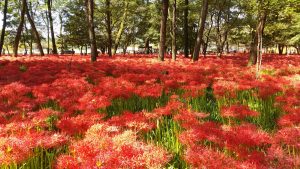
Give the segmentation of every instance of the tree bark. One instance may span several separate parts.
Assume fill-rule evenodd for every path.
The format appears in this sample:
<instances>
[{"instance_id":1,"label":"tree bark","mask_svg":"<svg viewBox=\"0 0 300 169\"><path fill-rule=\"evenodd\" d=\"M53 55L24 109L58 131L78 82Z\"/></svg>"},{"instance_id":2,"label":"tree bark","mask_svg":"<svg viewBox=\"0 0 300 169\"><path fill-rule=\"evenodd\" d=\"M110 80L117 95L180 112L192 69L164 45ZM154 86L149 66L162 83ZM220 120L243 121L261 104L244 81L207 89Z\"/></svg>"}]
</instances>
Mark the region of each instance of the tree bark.
<instances>
[{"instance_id":1,"label":"tree bark","mask_svg":"<svg viewBox=\"0 0 300 169\"><path fill-rule=\"evenodd\" d=\"M25 3L25 9L27 18L31 26L35 40L41 56L44 56L43 48L42 47L40 37L38 32L35 26L33 19L31 18L27 4L27 1L25 0L22 1Z\"/></svg>"},{"instance_id":2,"label":"tree bark","mask_svg":"<svg viewBox=\"0 0 300 169\"><path fill-rule=\"evenodd\" d=\"M25 52L24 51L23 55L27 55L27 51L26 38L26 28L24 32L24 29L22 34L23 36L23 44ZM24 25L26 25L26 22L24 22Z\"/></svg>"},{"instance_id":3,"label":"tree bark","mask_svg":"<svg viewBox=\"0 0 300 169\"><path fill-rule=\"evenodd\" d=\"M52 41L52 54L58 54L57 49L55 38L54 30L53 25L52 10L52 0L47 0L48 14L50 24L50 28Z\"/></svg>"},{"instance_id":4,"label":"tree bark","mask_svg":"<svg viewBox=\"0 0 300 169\"><path fill-rule=\"evenodd\" d=\"M251 31L252 40L250 46L250 54L249 58L248 65L249 66L255 65L257 60L256 57L257 59L257 51L258 39L258 35L256 31L254 30Z\"/></svg>"},{"instance_id":5,"label":"tree bark","mask_svg":"<svg viewBox=\"0 0 300 169\"><path fill-rule=\"evenodd\" d=\"M49 22L48 11L45 12L46 18L45 16L46 20L46 22L45 20L47 27L47 54L50 54L50 35Z\"/></svg>"},{"instance_id":6,"label":"tree bark","mask_svg":"<svg viewBox=\"0 0 300 169\"><path fill-rule=\"evenodd\" d=\"M206 39L203 45L203 53L204 57L206 57L208 45L209 45L209 39L211 31L213 27L213 19L214 15L212 13L210 19L210 24L206 37Z\"/></svg>"},{"instance_id":7,"label":"tree bark","mask_svg":"<svg viewBox=\"0 0 300 169\"><path fill-rule=\"evenodd\" d=\"M258 16L259 16L259 21L257 26L257 30L256 31L258 36L257 53L257 70L256 74L257 78L260 76L260 72L262 63L262 56L263 40L263 36L265 24L267 16L267 13L265 9L264 10L262 4L263 4L262 0L260 0Z\"/></svg>"},{"instance_id":8,"label":"tree bark","mask_svg":"<svg viewBox=\"0 0 300 169\"><path fill-rule=\"evenodd\" d=\"M128 10L129 2L127 1L125 1L125 7L123 15L121 21L120 25L116 38L113 51L113 53L112 51L113 55L115 55L117 51L118 47L120 43L121 37L124 30L126 19L128 14Z\"/></svg>"},{"instance_id":9,"label":"tree bark","mask_svg":"<svg viewBox=\"0 0 300 169\"><path fill-rule=\"evenodd\" d=\"M296 45L294 46L296 50L298 55L300 54L300 45Z\"/></svg>"},{"instance_id":10,"label":"tree bark","mask_svg":"<svg viewBox=\"0 0 300 169\"><path fill-rule=\"evenodd\" d=\"M32 43L32 35L30 36L29 35L28 33L29 31L26 25L27 24L24 24L25 30L26 34L27 32L27 37L30 37L30 39L28 45L29 43L29 54L32 55L33 54Z\"/></svg>"},{"instance_id":11,"label":"tree bark","mask_svg":"<svg viewBox=\"0 0 300 169\"><path fill-rule=\"evenodd\" d=\"M172 0L174 1L173 4L173 10L172 25L172 60L175 61L176 59L177 50L176 43L176 0Z\"/></svg>"},{"instance_id":12,"label":"tree bark","mask_svg":"<svg viewBox=\"0 0 300 169\"><path fill-rule=\"evenodd\" d=\"M91 49L91 61L93 62L97 61L97 55L98 55L97 51L96 42L94 26L94 0L86 0L86 11L88 22L89 33L89 37Z\"/></svg>"},{"instance_id":13,"label":"tree bark","mask_svg":"<svg viewBox=\"0 0 300 169\"><path fill-rule=\"evenodd\" d=\"M193 57L193 61L197 61L199 58L199 56L200 48L203 42L203 36L205 25L205 23L208 11L208 0L203 0L202 3L201 18L200 22L200 26L197 37L196 42L194 48Z\"/></svg>"},{"instance_id":14,"label":"tree bark","mask_svg":"<svg viewBox=\"0 0 300 169\"><path fill-rule=\"evenodd\" d=\"M3 17L3 21L1 34L0 41L0 56L1 56L3 48L5 35L5 31L7 23L7 12L8 4L8 0L5 0L4 2Z\"/></svg>"},{"instance_id":15,"label":"tree bark","mask_svg":"<svg viewBox=\"0 0 300 169\"><path fill-rule=\"evenodd\" d=\"M278 47L279 55L283 55L284 45L282 44L278 44Z\"/></svg>"},{"instance_id":16,"label":"tree bark","mask_svg":"<svg viewBox=\"0 0 300 169\"><path fill-rule=\"evenodd\" d=\"M189 0L185 0L184 15L184 55L187 59L189 56L189 28L188 23L189 7Z\"/></svg>"},{"instance_id":17,"label":"tree bark","mask_svg":"<svg viewBox=\"0 0 300 169\"><path fill-rule=\"evenodd\" d=\"M17 31L14 42L13 52L13 56L16 57L18 56L18 51L19 43L21 38L21 34L23 29L24 23L24 19L26 11L26 2L27 4L26 0L22 0L22 4L21 15L19 26L18 25Z\"/></svg>"},{"instance_id":18,"label":"tree bark","mask_svg":"<svg viewBox=\"0 0 300 169\"><path fill-rule=\"evenodd\" d=\"M61 45L61 50L60 48L61 52L60 50L61 54L63 54L64 43L64 39L62 34L63 28L63 22L61 13L59 14L60 26L60 31Z\"/></svg>"},{"instance_id":19,"label":"tree bark","mask_svg":"<svg viewBox=\"0 0 300 169\"><path fill-rule=\"evenodd\" d=\"M150 54L150 40L148 36L145 41L145 44L146 54Z\"/></svg>"},{"instance_id":20,"label":"tree bark","mask_svg":"<svg viewBox=\"0 0 300 169\"><path fill-rule=\"evenodd\" d=\"M226 43L227 43L228 33L229 26L230 10L230 5L228 5L227 9L223 9L222 7L226 6L226 3L230 4L230 1L227 2L226 0L224 2L220 8L217 17L217 33L218 37L217 42L217 57L221 57L224 52L224 48ZM222 13L226 14L225 15L224 20L225 18L225 24L222 25L223 29L223 32L221 29L221 23Z\"/></svg>"},{"instance_id":21,"label":"tree bark","mask_svg":"<svg viewBox=\"0 0 300 169\"><path fill-rule=\"evenodd\" d=\"M107 47L108 49L108 53L109 57L112 57L112 36L111 21L111 13L110 4L110 0L106 0L106 18L107 16L106 21L107 29L108 39L108 43Z\"/></svg>"},{"instance_id":22,"label":"tree bark","mask_svg":"<svg viewBox=\"0 0 300 169\"><path fill-rule=\"evenodd\" d=\"M161 21L160 36L160 40L159 53L158 60L160 61L164 61L165 50L166 34L167 19L168 15L169 0L162 0L162 12Z\"/></svg>"}]
</instances>

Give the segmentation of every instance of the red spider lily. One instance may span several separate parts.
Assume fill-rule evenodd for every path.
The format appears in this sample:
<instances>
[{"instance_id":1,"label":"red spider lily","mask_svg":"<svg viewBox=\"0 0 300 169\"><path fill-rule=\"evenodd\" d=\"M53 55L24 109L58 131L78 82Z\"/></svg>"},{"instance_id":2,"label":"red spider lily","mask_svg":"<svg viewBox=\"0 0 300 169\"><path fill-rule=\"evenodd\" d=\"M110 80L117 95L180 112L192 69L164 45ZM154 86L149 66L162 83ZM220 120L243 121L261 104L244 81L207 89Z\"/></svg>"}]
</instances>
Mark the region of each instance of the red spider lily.
<instances>
[{"instance_id":1,"label":"red spider lily","mask_svg":"<svg viewBox=\"0 0 300 169\"><path fill-rule=\"evenodd\" d=\"M224 106L221 110L221 116L229 118L231 117L234 118L243 119L247 117L255 117L259 115L259 113L255 111L250 110L248 106L242 105L233 105L227 108L225 107Z\"/></svg>"},{"instance_id":2,"label":"red spider lily","mask_svg":"<svg viewBox=\"0 0 300 169\"><path fill-rule=\"evenodd\" d=\"M298 127L286 127L281 129L276 133L275 137L275 141L278 143L286 145L292 146L298 149L300 148L300 128Z\"/></svg>"},{"instance_id":3,"label":"red spider lily","mask_svg":"<svg viewBox=\"0 0 300 169\"><path fill-rule=\"evenodd\" d=\"M249 158L253 152L252 153L251 149L256 148L263 148L268 145L272 143L271 141L271 137L266 133L257 129L254 125L248 124L242 124L244 125L228 128L226 133L224 137L225 145L225 147L237 153L239 159Z\"/></svg>"},{"instance_id":4,"label":"red spider lily","mask_svg":"<svg viewBox=\"0 0 300 169\"><path fill-rule=\"evenodd\" d=\"M136 113L134 114L130 112L125 112L120 116L115 116L111 118L108 122L109 124L121 127L125 127L131 129L135 131L143 131L145 132L150 130L154 128L155 126L154 122L148 120L148 118L142 113Z\"/></svg>"},{"instance_id":5,"label":"red spider lily","mask_svg":"<svg viewBox=\"0 0 300 169\"><path fill-rule=\"evenodd\" d=\"M35 112L31 112L27 113L29 119L30 117L32 121L32 122L35 126L46 127L48 118L51 116L58 116L60 113L56 111L49 109L42 109L42 110Z\"/></svg>"},{"instance_id":6,"label":"red spider lily","mask_svg":"<svg viewBox=\"0 0 300 169\"><path fill-rule=\"evenodd\" d=\"M99 124L91 127L87 132L85 139L76 143L71 145L70 149L73 154L76 158L70 158L70 156L64 156L60 158L57 164L57 168L65 168L64 162L62 162L63 158L67 158L69 162L74 163L67 166L78 166L81 168L96 168L94 167L108 168L161 168L169 159L164 150L161 149L152 145L147 145L143 142L137 141L136 135L131 131L126 131L119 134L115 134L111 135L109 130L110 126Z\"/></svg>"},{"instance_id":7,"label":"red spider lily","mask_svg":"<svg viewBox=\"0 0 300 169\"><path fill-rule=\"evenodd\" d=\"M227 157L223 154L203 147L198 146L187 150L185 155L184 157L189 164L191 164L193 168L209 168L213 169L224 168L228 169L231 168L237 169L248 168L257 168L255 164L244 162L240 162L233 159L234 158Z\"/></svg>"},{"instance_id":8,"label":"red spider lily","mask_svg":"<svg viewBox=\"0 0 300 169\"><path fill-rule=\"evenodd\" d=\"M66 133L69 135L79 134L83 134L89 127L96 123L100 122L104 116L97 113L84 113L83 115L79 115L75 117L67 117L63 118L57 122L56 126L64 133ZM91 120L86 120L86 119L90 119Z\"/></svg>"},{"instance_id":9,"label":"red spider lily","mask_svg":"<svg viewBox=\"0 0 300 169\"><path fill-rule=\"evenodd\" d=\"M79 161L78 163L77 160L73 157L69 155L62 155L58 157L57 162L55 168L60 169L80 169Z\"/></svg>"},{"instance_id":10,"label":"red spider lily","mask_svg":"<svg viewBox=\"0 0 300 169\"><path fill-rule=\"evenodd\" d=\"M191 128L196 125L199 124L199 119L205 118L209 116L210 115L206 113L196 112L191 112L190 110L182 109L181 109L178 114L175 115L173 119L180 122L181 126L187 129Z\"/></svg>"},{"instance_id":11,"label":"red spider lily","mask_svg":"<svg viewBox=\"0 0 300 169\"><path fill-rule=\"evenodd\" d=\"M291 111L294 111L288 114L284 115L278 120L278 124L282 127L289 127L296 126L300 124L300 108L291 110Z\"/></svg>"},{"instance_id":12,"label":"red spider lily","mask_svg":"<svg viewBox=\"0 0 300 169\"><path fill-rule=\"evenodd\" d=\"M282 78L276 78L269 76L264 76L264 81L259 83L258 84L259 93L258 93L261 98L266 98L275 94L279 92L283 91L283 87L288 84L288 83L289 82Z\"/></svg>"},{"instance_id":13,"label":"red spider lily","mask_svg":"<svg viewBox=\"0 0 300 169\"><path fill-rule=\"evenodd\" d=\"M81 110L92 111L90 112L95 111L100 108L104 108L110 105L110 100L105 96L98 96L92 93L92 92L88 92L84 95L78 100L79 104L78 109Z\"/></svg>"},{"instance_id":14,"label":"red spider lily","mask_svg":"<svg viewBox=\"0 0 300 169\"><path fill-rule=\"evenodd\" d=\"M19 163L27 158L32 155L31 146L31 144L29 140L15 137L9 137L7 138L0 138L0 155L1 153L0 159L0 163L6 165L13 163Z\"/></svg>"},{"instance_id":15,"label":"red spider lily","mask_svg":"<svg viewBox=\"0 0 300 169\"><path fill-rule=\"evenodd\" d=\"M202 143L204 141L210 141L214 143L220 145L218 146L223 146L224 142L224 133L219 125L213 122L207 122L193 126L188 130L183 132L179 135L179 139L181 143L189 146L192 147L198 144L198 143Z\"/></svg>"},{"instance_id":16,"label":"red spider lily","mask_svg":"<svg viewBox=\"0 0 300 169\"><path fill-rule=\"evenodd\" d=\"M120 97L128 98L129 97L133 94L135 88L135 84L130 81L132 80L128 80L124 78L120 78L104 77L106 78L102 78L101 82L93 89L97 95L104 95L111 99L117 98Z\"/></svg>"},{"instance_id":17,"label":"red spider lily","mask_svg":"<svg viewBox=\"0 0 300 169\"><path fill-rule=\"evenodd\" d=\"M143 85L137 86L137 87L134 92L136 94L142 97L156 97L154 98L160 97L163 91L163 87L161 85L157 84L149 84L151 85L145 84L147 85Z\"/></svg>"},{"instance_id":18,"label":"red spider lily","mask_svg":"<svg viewBox=\"0 0 300 169\"><path fill-rule=\"evenodd\" d=\"M232 81L219 80L213 84L213 88L214 94L217 98L219 97L228 96L232 98L235 98L235 92L237 89L237 83Z\"/></svg>"},{"instance_id":19,"label":"red spider lily","mask_svg":"<svg viewBox=\"0 0 300 169\"><path fill-rule=\"evenodd\" d=\"M170 101L169 101L165 107L156 108L154 111L154 112L157 116L157 118L163 116L170 115L174 113L183 107L183 103L180 102L176 100L172 100Z\"/></svg>"},{"instance_id":20,"label":"red spider lily","mask_svg":"<svg viewBox=\"0 0 300 169\"><path fill-rule=\"evenodd\" d=\"M300 160L299 156L291 156L286 153L285 152L282 148L282 147L275 144L268 149L267 154L266 160L268 160L269 167L279 168L282 169L299 168L300 166Z\"/></svg>"}]
</instances>

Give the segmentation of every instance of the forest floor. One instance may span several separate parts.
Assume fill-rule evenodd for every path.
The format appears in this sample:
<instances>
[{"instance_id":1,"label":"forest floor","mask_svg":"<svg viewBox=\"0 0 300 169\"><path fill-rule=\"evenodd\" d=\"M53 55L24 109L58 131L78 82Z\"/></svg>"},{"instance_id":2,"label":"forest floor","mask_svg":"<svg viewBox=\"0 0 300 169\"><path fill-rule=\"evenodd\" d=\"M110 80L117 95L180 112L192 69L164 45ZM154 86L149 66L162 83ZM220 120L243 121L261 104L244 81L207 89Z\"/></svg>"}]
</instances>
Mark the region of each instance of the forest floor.
<instances>
[{"instance_id":1,"label":"forest floor","mask_svg":"<svg viewBox=\"0 0 300 169\"><path fill-rule=\"evenodd\" d=\"M6 56L0 58L0 169L25 168L65 168L69 169L84 168L198 168L275 168L282 169L300 168L300 56L267 55L263 57L263 65L260 78L256 78L256 66L247 67L247 55L238 55L219 58L210 56L195 62L181 56L174 62L169 57L162 63L157 61L156 56L138 55L128 55L109 58L101 56L96 63L91 63L88 56L56 56L34 57L24 56L15 58Z\"/></svg>"}]
</instances>

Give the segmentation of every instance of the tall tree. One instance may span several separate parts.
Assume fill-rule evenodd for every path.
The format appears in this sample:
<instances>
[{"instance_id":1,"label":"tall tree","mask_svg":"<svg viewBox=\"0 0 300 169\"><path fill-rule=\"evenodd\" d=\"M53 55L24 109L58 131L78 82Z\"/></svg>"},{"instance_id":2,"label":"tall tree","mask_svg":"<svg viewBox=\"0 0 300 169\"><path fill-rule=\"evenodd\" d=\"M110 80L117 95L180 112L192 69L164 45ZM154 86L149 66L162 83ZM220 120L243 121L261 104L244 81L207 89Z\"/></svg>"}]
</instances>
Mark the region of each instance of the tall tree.
<instances>
[{"instance_id":1,"label":"tall tree","mask_svg":"<svg viewBox=\"0 0 300 169\"><path fill-rule=\"evenodd\" d=\"M0 56L2 53L3 46L4 44L5 32L7 21L6 22L7 18L7 12L8 4L8 0L5 0L4 2L3 17L3 21L1 34L0 41Z\"/></svg>"},{"instance_id":2,"label":"tall tree","mask_svg":"<svg viewBox=\"0 0 300 169\"><path fill-rule=\"evenodd\" d=\"M252 41L250 45L250 55L248 63L248 67L249 66L257 64L257 71L258 73L260 68L261 62L261 58L262 60L261 53L261 52L263 52L258 50L262 50L262 39L263 33L265 26L267 15L267 11L266 6L262 0L259 0L257 6L258 4L258 8L257 12L258 16L257 19L258 21L256 25L256 29L255 30L253 29L251 33L252 35ZM266 2L269 3L269 2L270 1Z\"/></svg>"},{"instance_id":3,"label":"tall tree","mask_svg":"<svg viewBox=\"0 0 300 169\"><path fill-rule=\"evenodd\" d=\"M201 45L203 42L203 36L205 25L207 15L208 11L208 0L203 0L202 3L201 17L200 22L200 26L199 28L197 37L194 49L193 56L193 61L197 61L199 58L200 49Z\"/></svg>"},{"instance_id":4,"label":"tall tree","mask_svg":"<svg viewBox=\"0 0 300 169\"><path fill-rule=\"evenodd\" d=\"M189 8L189 0L185 0L184 13L184 55L186 58L189 57L189 28L188 24Z\"/></svg>"},{"instance_id":5,"label":"tall tree","mask_svg":"<svg viewBox=\"0 0 300 169\"><path fill-rule=\"evenodd\" d=\"M108 53L109 57L112 57L112 35L111 20L111 9L110 4L111 6L111 1L109 0L104 1L106 2L106 22L107 28L106 26L108 38L108 45L107 43Z\"/></svg>"},{"instance_id":6,"label":"tall tree","mask_svg":"<svg viewBox=\"0 0 300 169\"><path fill-rule=\"evenodd\" d=\"M21 34L23 29L25 16L26 10L26 4L27 6L26 2L27 4L26 0L22 0L22 4L21 15L19 25L17 29L17 31L14 42L13 51L13 56L17 57L18 55L18 51L19 43L21 38Z\"/></svg>"},{"instance_id":7,"label":"tall tree","mask_svg":"<svg viewBox=\"0 0 300 169\"><path fill-rule=\"evenodd\" d=\"M52 52L53 54L57 54L58 53L57 50L54 31L53 25L52 10L52 0L47 0L47 4L48 14L49 21L51 34L52 44Z\"/></svg>"},{"instance_id":8,"label":"tall tree","mask_svg":"<svg viewBox=\"0 0 300 169\"><path fill-rule=\"evenodd\" d=\"M262 61L262 56L263 38L263 34L266 20L267 16L267 11L264 7L263 5L263 1L261 0L259 0L258 20L258 23L256 31L257 33L257 66L257 77L259 77L259 75L261 67Z\"/></svg>"},{"instance_id":9,"label":"tall tree","mask_svg":"<svg viewBox=\"0 0 300 169\"><path fill-rule=\"evenodd\" d=\"M23 0L23 3L25 3L25 9L27 18L31 26L32 32L33 30L33 35L35 40L41 56L44 56L43 48L42 48L40 36L37 30L34 22L30 14L29 7L28 9L27 1L25 0Z\"/></svg>"},{"instance_id":10,"label":"tall tree","mask_svg":"<svg viewBox=\"0 0 300 169\"><path fill-rule=\"evenodd\" d=\"M112 54L115 55L117 51L118 47L120 43L121 37L124 30L126 19L128 14L128 10L129 2L128 0L124 2L126 3L125 4L123 16L122 15L120 26L117 34L116 37L113 50Z\"/></svg>"},{"instance_id":11,"label":"tall tree","mask_svg":"<svg viewBox=\"0 0 300 169\"><path fill-rule=\"evenodd\" d=\"M175 62L176 58L177 51L176 40L176 26L177 28L176 23L176 11L177 13L176 7L177 9L176 4L177 6L176 1L177 0L173 0L173 9L172 24L172 60L174 60Z\"/></svg>"},{"instance_id":12,"label":"tall tree","mask_svg":"<svg viewBox=\"0 0 300 169\"><path fill-rule=\"evenodd\" d=\"M168 14L169 0L162 0L162 13L161 20L160 37L159 53L158 60L160 61L164 61L165 50L166 36L166 32L167 22Z\"/></svg>"},{"instance_id":13,"label":"tall tree","mask_svg":"<svg viewBox=\"0 0 300 169\"><path fill-rule=\"evenodd\" d=\"M91 61L94 62L97 60L97 55L98 55L97 51L96 40L94 27L94 0L86 0L86 11L88 23L89 33L89 37L91 49Z\"/></svg>"}]
</instances>

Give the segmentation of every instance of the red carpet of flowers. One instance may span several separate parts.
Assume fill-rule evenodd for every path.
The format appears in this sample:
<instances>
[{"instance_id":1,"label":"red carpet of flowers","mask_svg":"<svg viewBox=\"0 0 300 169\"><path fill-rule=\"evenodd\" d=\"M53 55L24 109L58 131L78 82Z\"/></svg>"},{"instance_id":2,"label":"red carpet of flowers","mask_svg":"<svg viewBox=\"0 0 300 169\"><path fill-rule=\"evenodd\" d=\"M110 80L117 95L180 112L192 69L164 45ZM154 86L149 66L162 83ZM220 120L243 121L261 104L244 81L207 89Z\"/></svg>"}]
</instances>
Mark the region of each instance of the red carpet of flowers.
<instances>
[{"instance_id":1,"label":"red carpet of flowers","mask_svg":"<svg viewBox=\"0 0 300 169\"><path fill-rule=\"evenodd\" d=\"M255 67L247 67L247 56L225 56L221 59L211 56L194 63L189 59L180 58L175 62L168 59L164 63L157 62L153 56L130 55L111 58L99 57L97 63L90 63L89 58L84 56L10 57L0 57L0 167L27 165L32 158L41 159L53 155L49 163L44 162L38 163L59 169L94 168L165 168L173 166L175 168L250 168L274 168L283 169L300 168L300 56L265 56L260 79L256 79ZM170 126L164 129L165 124ZM163 100L161 104L158 100Z\"/></svg>"}]
</instances>

